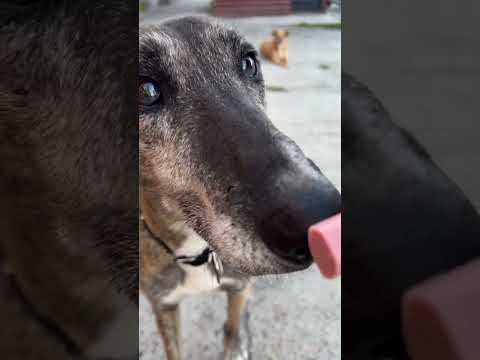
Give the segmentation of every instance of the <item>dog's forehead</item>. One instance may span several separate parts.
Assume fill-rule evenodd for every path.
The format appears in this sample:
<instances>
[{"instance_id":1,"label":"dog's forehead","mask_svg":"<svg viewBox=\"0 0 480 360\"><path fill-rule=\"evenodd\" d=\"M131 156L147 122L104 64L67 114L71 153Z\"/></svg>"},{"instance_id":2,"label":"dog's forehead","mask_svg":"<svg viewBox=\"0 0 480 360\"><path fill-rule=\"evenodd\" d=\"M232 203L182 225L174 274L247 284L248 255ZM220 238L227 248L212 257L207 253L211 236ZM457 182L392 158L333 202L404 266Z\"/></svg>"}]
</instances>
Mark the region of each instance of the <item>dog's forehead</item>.
<instances>
[{"instance_id":1,"label":"dog's forehead","mask_svg":"<svg viewBox=\"0 0 480 360\"><path fill-rule=\"evenodd\" d=\"M164 22L161 26L164 28L172 30L174 36L177 36L187 42L193 44L212 44L218 46L230 46L242 41L243 40L239 34L230 28L211 18L203 16L192 16L190 17L185 17Z\"/></svg>"},{"instance_id":2,"label":"dog's forehead","mask_svg":"<svg viewBox=\"0 0 480 360\"><path fill-rule=\"evenodd\" d=\"M165 27L157 26L151 26L153 27L142 28L140 29L139 38L139 48L141 52L153 51L154 50L159 50L163 52L168 51L173 51L177 49L181 44L178 38L172 35Z\"/></svg>"},{"instance_id":3,"label":"dog's forehead","mask_svg":"<svg viewBox=\"0 0 480 360\"><path fill-rule=\"evenodd\" d=\"M195 53L200 54L204 53L210 57L217 55L221 57L225 52L238 50L243 44L246 44L246 40L235 31L217 22L206 17L186 17L178 19L170 20L155 26L144 27L140 29L140 53L144 55L148 53L158 53L163 61L168 61L168 58L175 58L177 61L183 57L190 57Z\"/></svg>"}]
</instances>

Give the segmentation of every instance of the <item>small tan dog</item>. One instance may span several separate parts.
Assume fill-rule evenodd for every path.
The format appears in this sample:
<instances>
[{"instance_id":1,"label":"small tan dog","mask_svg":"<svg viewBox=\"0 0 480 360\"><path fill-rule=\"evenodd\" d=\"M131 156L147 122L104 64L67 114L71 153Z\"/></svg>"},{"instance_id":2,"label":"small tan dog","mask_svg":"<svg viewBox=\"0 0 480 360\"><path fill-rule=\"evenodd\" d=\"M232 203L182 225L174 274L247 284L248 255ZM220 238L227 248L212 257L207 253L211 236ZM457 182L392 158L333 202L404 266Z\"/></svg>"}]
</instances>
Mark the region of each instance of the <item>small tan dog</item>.
<instances>
[{"instance_id":1,"label":"small tan dog","mask_svg":"<svg viewBox=\"0 0 480 360\"><path fill-rule=\"evenodd\" d=\"M262 56L273 63L284 67L288 67L288 38L289 34L288 30L284 29L274 29L272 33L262 44L260 49Z\"/></svg>"}]
</instances>

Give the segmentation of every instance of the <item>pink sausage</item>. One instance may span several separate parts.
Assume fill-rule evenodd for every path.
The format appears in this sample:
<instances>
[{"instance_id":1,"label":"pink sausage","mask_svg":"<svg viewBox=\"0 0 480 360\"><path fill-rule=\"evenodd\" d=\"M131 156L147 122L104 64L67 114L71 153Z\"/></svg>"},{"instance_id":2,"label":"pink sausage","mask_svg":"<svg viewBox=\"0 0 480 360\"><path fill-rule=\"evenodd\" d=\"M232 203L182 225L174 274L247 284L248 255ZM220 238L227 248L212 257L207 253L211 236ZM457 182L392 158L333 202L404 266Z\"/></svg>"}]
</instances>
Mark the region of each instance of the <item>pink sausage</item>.
<instances>
[{"instance_id":1,"label":"pink sausage","mask_svg":"<svg viewBox=\"0 0 480 360\"><path fill-rule=\"evenodd\" d=\"M408 350L413 360L480 360L480 259L467 264L452 271L429 280L409 290L403 298L403 318L404 334Z\"/></svg>"},{"instance_id":2,"label":"pink sausage","mask_svg":"<svg viewBox=\"0 0 480 360\"><path fill-rule=\"evenodd\" d=\"M313 257L315 262L323 275L327 278L331 279L341 275L341 214L338 214L310 227L308 233L310 251Z\"/></svg>"}]
</instances>

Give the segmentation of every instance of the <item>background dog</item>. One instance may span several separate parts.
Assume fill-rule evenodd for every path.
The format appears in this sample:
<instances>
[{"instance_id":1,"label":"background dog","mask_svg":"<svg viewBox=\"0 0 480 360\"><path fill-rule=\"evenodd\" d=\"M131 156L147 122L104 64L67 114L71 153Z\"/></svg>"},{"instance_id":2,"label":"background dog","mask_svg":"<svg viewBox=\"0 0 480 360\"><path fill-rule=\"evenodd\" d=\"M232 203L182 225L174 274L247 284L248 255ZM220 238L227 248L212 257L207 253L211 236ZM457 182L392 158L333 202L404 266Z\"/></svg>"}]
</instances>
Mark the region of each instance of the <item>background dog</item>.
<instances>
[{"instance_id":1,"label":"background dog","mask_svg":"<svg viewBox=\"0 0 480 360\"><path fill-rule=\"evenodd\" d=\"M137 2L111 0L93 4L87 0L42 2L26 0L0 4L0 164L0 252L3 269L0 286L2 333L0 337L0 355L6 359L78 359L88 355L109 357L138 351L138 315L135 303L138 299L138 137L136 93L137 75ZM116 312L127 309L135 316L121 321ZM131 306L124 296L131 298Z\"/></svg>"},{"instance_id":2,"label":"background dog","mask_svg":"<svg viewBox=\"0 0 480 360\"><path fill-rule=\"evenodd\" d=\"M260 51L262 56L273 63L284 67L288 67L289 60L288 59L288 38L289 34L288 30L284 29L274 29L272 33L261 45Z\"/></svg>"},{"instance_id":3,"label":"background dog","mask_svg":"<svg viewBox=\"0 0 480 360\"><path fill-rule=\"evenodd\" d=\"M238 324L246 299L249 276L289 272L304 269L312 263L307 244L307 226L340 211L340 194L311 161L307 159L295 143L276 129L265 113L265 89L257 53L253 46L233 31L202 17L186 17L165 22L159 26L144 27L140 31L139 74L140 182L140 207L144 220L140 225L140 287L153 305L169 360L179 359L180 354L178 320L178 305L181 299L190 294L220 288L227 291L229 308L225 331L225 358L246 358L238 333ZM218 269L215 257L224 265L223 277Z\"/></svg>"}]
</instances>

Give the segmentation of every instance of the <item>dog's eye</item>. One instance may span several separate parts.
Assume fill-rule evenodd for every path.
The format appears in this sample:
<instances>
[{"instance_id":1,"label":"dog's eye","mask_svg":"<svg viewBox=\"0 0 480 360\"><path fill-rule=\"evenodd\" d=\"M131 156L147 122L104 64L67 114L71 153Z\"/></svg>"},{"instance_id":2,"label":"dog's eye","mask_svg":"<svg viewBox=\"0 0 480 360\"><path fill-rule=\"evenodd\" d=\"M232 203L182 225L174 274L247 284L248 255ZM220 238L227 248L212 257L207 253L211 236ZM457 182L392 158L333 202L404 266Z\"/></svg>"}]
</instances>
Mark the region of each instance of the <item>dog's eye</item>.
<instances>
[{"instance_id":1,"label":"dog's eye","mask_svg":"<svg viewBox=\"0 0 480 360\"><path fill-rule=\"evenodd\" d=\"M258 73L258 68L257 61L253 55L246 55L242 60L242 72L248 77L252 79L256 77Z\"/></svg>"},{"instance_id":2,"label":"dog's eye","mask_svg":"<svg viewBox=\"0 0 480 360\"><path fill-rule=\"evenodd\" d=\"M141 81L139 88L139 100L140 104L148 106L155 104L160 98L160 91L158 86L154 81L150 80L146 80L142 82Z\"/></svg>"}]
</instances>

